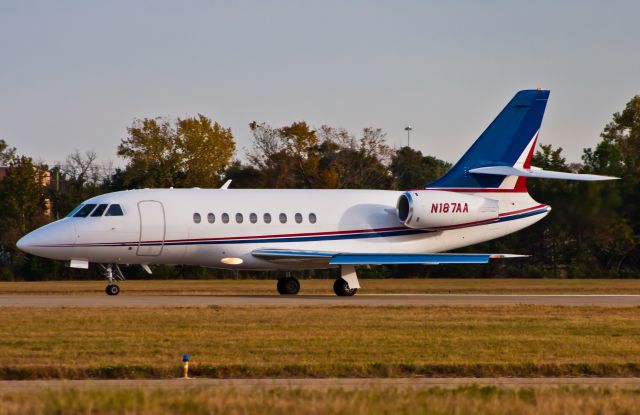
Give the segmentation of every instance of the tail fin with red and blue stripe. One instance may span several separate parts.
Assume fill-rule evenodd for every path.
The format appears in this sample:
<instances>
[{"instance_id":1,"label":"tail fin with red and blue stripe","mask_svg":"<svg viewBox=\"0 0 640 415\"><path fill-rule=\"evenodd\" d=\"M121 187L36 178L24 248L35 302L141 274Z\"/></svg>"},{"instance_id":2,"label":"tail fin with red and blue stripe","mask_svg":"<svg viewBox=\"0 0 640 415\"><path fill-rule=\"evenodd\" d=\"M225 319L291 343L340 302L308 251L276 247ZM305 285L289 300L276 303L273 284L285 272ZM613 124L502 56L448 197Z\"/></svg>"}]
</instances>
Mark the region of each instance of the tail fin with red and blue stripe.
<instances>
[{"instance_id":1,"label":"tail fin with red and blue stripe","mask_svg":"<svg viewBox=\"0 0 640 415\"><path fill-rule=\"evenodd\" d=\"M425 187L447 190L467 191L471 192L480 191L526 191L525 178L512 177L501 175L473 174L468 171L472 169L491 166L516 166L524 168L530 168L530 162L535 146L549 95L549 90L524 90L517 93L456 164L443 176Z\"/></svg>"},{"instance_id":2,"label":"tail fin with red and blue stripe","mask_svg":"<svg viewBox=\"0 0 640 415\"><path fill-rule=\"evenodd\" d=\"M425 187L429 189L469 192L526 192L526 178L541 178L591 181L616 179L605 176L546 171L531 166L531 160L538 138L540 128L549 95L549 90L525 90L518 92L457 163L443 176Z\"/></svg>"}]
</instances>

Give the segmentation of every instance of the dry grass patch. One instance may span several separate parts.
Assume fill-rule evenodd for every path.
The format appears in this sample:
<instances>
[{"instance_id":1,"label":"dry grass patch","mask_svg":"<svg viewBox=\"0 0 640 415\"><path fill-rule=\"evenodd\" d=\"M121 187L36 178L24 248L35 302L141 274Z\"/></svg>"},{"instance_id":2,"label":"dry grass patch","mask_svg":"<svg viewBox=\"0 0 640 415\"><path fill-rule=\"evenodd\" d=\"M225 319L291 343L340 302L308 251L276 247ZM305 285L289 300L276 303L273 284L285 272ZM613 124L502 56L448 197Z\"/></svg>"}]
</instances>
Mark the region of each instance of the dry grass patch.
<instances>
[{"instance_id":1,"label":"dry grass patch","mask_svg":"<svg viewBox=\"0 0 640 415\"><path fill-rule=\"evenodd\" d=\"M171 414L182 413L205 414L217 413L234 414L290 414L329 413L343 414L364 413L415 414L582 414L596 413L604 415L637 413L637 409L640 405L640 392L634 391L600 389L568 388L507 390L491 387L470 386L453 390L433 389L418 389L370 388L351 391L336 389L326 391L275 389L238 390L231 388L203 389L184 389L170 392L159 390L136 389L128 390L82 390L42 391L26 393L9 393L0 395L0 414L5 415L53 413L63 413L69 415L100 414Z\"/></svg>"},{"instance_id":2,"label":"dry grass patch","mask_svg":"<svg viewBox=\"0 0 640 415\"><path fill-rule=\"evenodd\" d=\"M0 314L0 378L78 378L173 377L178 375L182 353L191 354L193 375L217 377L270 377L301 376L336 377L425 375L430 376L623 376L640 375L640 321L637 308L505 306L487 307L435 307L271 307L150 308L132 309L106 308L3 308Z\"/></svg>"}]
</instances>

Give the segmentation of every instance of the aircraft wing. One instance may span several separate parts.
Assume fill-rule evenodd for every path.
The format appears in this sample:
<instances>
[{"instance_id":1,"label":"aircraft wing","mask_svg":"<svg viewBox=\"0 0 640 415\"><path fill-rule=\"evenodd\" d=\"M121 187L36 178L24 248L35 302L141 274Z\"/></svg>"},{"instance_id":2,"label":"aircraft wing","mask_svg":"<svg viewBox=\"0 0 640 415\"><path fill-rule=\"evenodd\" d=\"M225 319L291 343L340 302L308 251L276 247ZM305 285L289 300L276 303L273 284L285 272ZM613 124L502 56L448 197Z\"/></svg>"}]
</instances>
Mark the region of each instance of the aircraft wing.
<instances>
[{"instance_id":1,"label":"aircraft wing","mask_svg":"<svg viewBox=\"0 0 640 415\"><path fill-rule=\"evenodd\" d=\"M329 265L370 265L393 264L426 264L430 265L445 264L481 264L488 263L490 259L525 257L527 255L501 254L481 254L447 253L406 254L400 253L355 253L297 250L267 249L259 249L252 252L255 257L276 262L325 262Z\"/></svg>"}]
</instances>

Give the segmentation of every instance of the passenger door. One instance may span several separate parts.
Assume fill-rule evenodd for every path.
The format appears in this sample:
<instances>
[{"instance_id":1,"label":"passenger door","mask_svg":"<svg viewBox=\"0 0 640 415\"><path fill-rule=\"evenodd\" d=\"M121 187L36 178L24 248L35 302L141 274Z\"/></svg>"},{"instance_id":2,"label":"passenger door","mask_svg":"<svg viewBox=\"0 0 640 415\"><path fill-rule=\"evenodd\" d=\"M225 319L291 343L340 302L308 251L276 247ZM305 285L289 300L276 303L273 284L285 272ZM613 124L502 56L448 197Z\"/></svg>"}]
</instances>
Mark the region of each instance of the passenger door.
<instances>
[{"instance_id":1,"label":"passenger door","mask_svg":"<svg viewBox=\"0 0 640 415\"><path fill-rule=\"evenodd\" d=\"M137 252L137 256L158 256L162 253L164 242L166 229L164 208L161 202L157 201L147 200L138 203L138 207L140 219L140 234Z\"/></svg>"}]
</instances>

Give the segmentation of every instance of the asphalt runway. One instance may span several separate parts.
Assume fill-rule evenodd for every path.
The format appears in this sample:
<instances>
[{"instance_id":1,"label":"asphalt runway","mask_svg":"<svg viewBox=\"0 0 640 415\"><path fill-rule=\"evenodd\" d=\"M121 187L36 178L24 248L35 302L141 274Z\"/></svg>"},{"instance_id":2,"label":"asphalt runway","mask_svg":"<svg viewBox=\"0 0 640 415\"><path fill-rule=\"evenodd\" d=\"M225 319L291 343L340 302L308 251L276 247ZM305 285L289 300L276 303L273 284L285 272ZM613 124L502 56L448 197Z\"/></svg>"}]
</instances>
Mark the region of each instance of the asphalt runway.
<instances>
[{"instance_id":1,"label":"asphalt runway","mask_svg":"<svg viewBox=\"0 0 640 415\"><path fill-rule=\"evenodd\" d=\"M422 306L439 305L472 306L521 305L579 306L628 307L640 306L640 295L526 295L508 294L503 295L487 294L373 294L369 295L357 294L353 297L339 297L331 295L300 295L296 296L262 295L170 295L153 294L143 295L135 294L129 295L125 293L117 296L108 296L104 294L78 294L0 295L0 307L181 307L232 306Z\"/></svg>"},{"instance_id":2,"label":"asphalt runway","mask_svg":"<svg viewBox=\"0 0 640 415\"><path fill-rule=\"evenodd\" d=\"M249 389L305 389L316 390L341 389L350 390L370 388L404 388L421 389L434 387L452 389L468 385L489 386L512 389L521 388L550 388L564 386L572 386L599 388L614 388L640 390L640 378L590 378L581 378L321 378L257 379L162 379L148 380L142 379L130 380L42 380L0 381L0 393L15 392L26 392L44 389L54 390L65 389L121 389L134 388L157 389L173 389L199 387Z\"/></svg>"}]
</instances>

